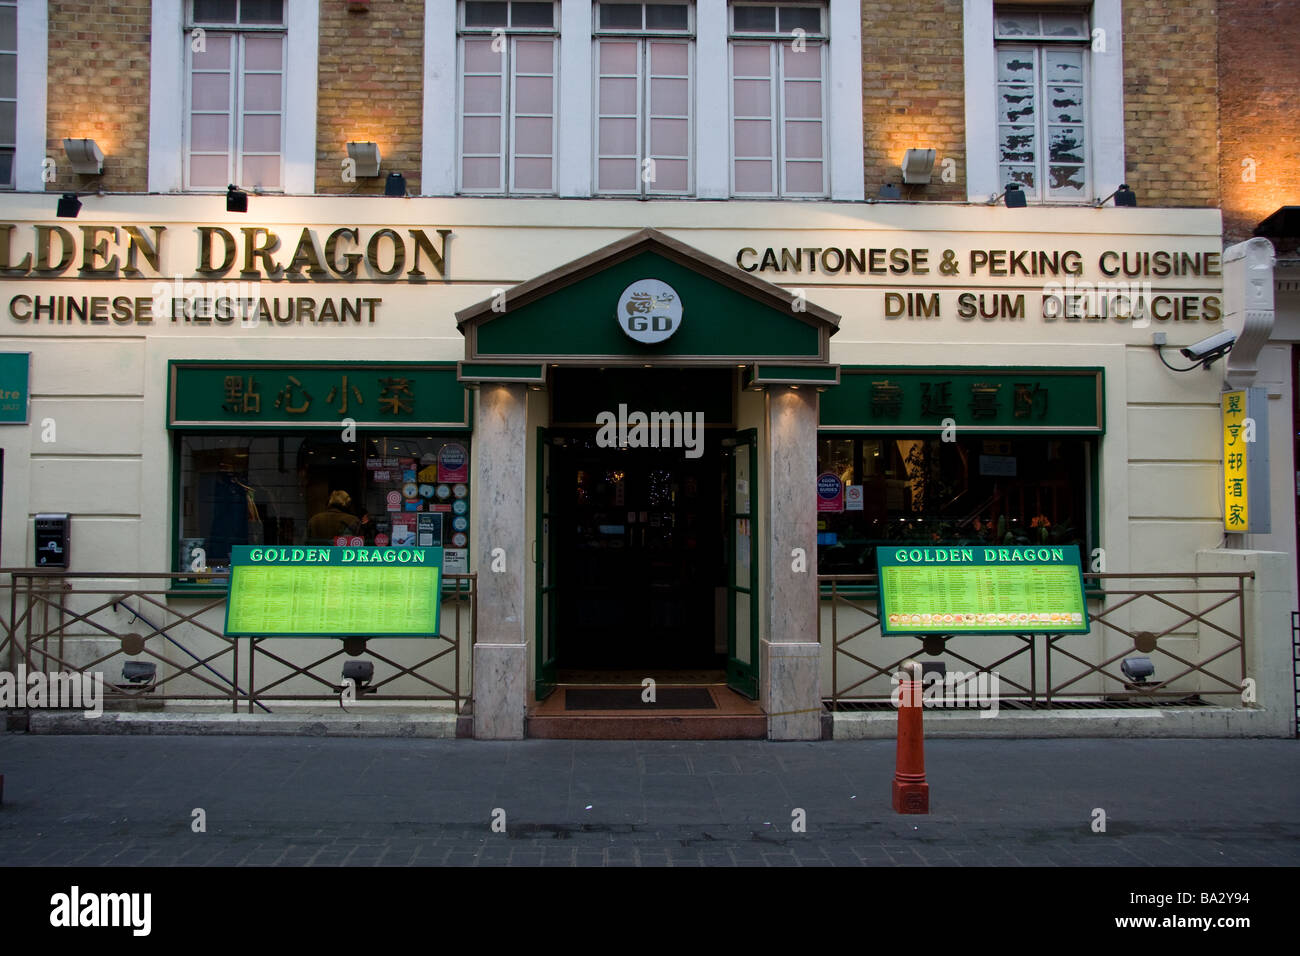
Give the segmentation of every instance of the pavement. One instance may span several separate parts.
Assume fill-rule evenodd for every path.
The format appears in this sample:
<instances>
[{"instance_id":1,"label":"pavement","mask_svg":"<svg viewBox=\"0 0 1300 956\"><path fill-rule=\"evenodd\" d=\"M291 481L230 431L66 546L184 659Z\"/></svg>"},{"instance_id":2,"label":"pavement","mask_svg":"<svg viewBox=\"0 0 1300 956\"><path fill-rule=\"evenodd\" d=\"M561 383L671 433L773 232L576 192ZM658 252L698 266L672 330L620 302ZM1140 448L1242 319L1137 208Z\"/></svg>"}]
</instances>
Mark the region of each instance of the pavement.
<instances>
[{"instance_id":1,"label":"pavement","mask_svg":"<svg viewBox=\"0 0 1300 956\"><path fill-rule=\"evenodd\" d=\"M0 732L0 773L5 777L0 820L0 863L5 866L753 866L1294 866L1300 863L1300 741L1271 739L971 739L926 741L926 768L932 796L929 815L896 815L889 806L895 743L875 740L780 743L761 741L514 741L273 737L51 736Z\"/></svg>"}]
</instances>

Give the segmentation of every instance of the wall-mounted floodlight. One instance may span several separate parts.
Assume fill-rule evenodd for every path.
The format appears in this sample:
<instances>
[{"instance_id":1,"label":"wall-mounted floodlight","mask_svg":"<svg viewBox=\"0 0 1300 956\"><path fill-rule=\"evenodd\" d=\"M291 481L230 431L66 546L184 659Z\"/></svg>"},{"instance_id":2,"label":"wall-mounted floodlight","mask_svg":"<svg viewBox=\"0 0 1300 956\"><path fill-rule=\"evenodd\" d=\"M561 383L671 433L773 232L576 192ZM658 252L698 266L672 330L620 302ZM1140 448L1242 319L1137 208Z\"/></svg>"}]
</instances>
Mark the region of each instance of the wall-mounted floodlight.
<instances>
[{"instance_id":1,"label":"wall-mounted floodlight","mask_svg":"<svg viewBox=\"0 0 1300 956\"><path fill-rule=\"evenodd\" d=\"M930 183L937 152L934 148L927 149L906 149L901 165L902 179L903 184L925 185Z\"/></svg>"},{"instance_id":2,"label":"wall-mounted floodlight","mask_svg":"<svg viewBox=\"0 0 1300 956\"><path fill-rule=\"evenodd\" d=\"M348 155L354 161L356 175L360 178L374 178L378 176L380 171L381 157L379 149L376 143L370 142L349 141L346 145Z\"/></svg>"},{"instance_id":3,"label":"wall-mounted floodlight","mask_svg":"<svg viewBox=\"0 0 1300 956\"><path fill-rule=\"evenodd\" d=\"M103 162L104 156L94 139L63 139L63 147L74 172L79 175L101 175L103 170Z\"/></svg>"},{"instance_id":4,"label":"wall-mounted floodlight","mask_svg":"<svg viewBox=\"0 0 1300 956\"><path fill-rule=\"evenodd\" d=\"M82 204L75 193L65 193L58 199L57 206L56 215L61 218L76 218L82 206Z\"/></svg>"},{"instance_id":5,"label":"wall-mounted floodlight","mask_svg":"<svg viewBox=\"0 0 1300 956\"><path fill-rule=\"evenodd\" d=\"M389 173L385 183L384 195L391 197L405 197L407 193L405 176L398 172L394 171Z\"/></svg>"},{"instance_id":6,"label":"wall-mounted floodlight","mask_svg":"<svg viewBox=\"0 0 1300 956\"><path fill-rule=\"evenodd\" d=\"M1096 201L1095 207L1100 208L1113 198L1115 207L1129 207L1136 208L1138 204L1135 193L1130 189L1128 185L1122 183L1113 193L1106 197Z\"/></svg>"},{"instance_id":7,"label":"wall-mounted floodlight","mask_svg":"<svg viewBox=\"0 0 1300 956\"><path fill-rule=\"evenodd\" d=\"M1027 204L1026 195L1021 185L1016 182L1011 182L1006 187L1003 193L995 194L988 200L987 205L994 205L1002 198L1007 208L1025 208Z\"/></svg>"},{"instance_id":8,"label":"wall-mounted floodlight","mask_svg":"<svg viewBox=\"0 0 1300 956\"><path fill-rule=\"evenodd\" d=\"M227 212L246 213L248 208L248 194L231 183L228 187L226 202L226 208Z\"/></svg>"},{"instance_id":9,"label":"wall-mounted floodlight","mask_svg":"<svg viewBox=\"0 0 1300 956\"><path fill-rule=\"evenodd\" d=\"M156 678L157 665L151 662L127 661L123 665L122 677L124 682L131 685L152 685Z\"/></svg>"},{"instance_id":10,"label":"wall-mounted floodlight","mask_svg":"<svg viewBox=\"0 0 1300 956\"><path fill-rule=\"evenodd\" d=\"M1139 657L1125 658L1121 664L1121 670L1125 677L1134 682L1141 684L1154 675L1154 666L1149 657Z\"/></svg>"},{"instance_id":11,"label":"wall-mounted floodlight","mask_svg":"<svg viewBox=\"0 0 1300 956\"><path fill-rule=\"evenodd\" d=\"M900 188L897 184L887 183L880 187L878 198L884 200L901 200L902 197Z\"/></svg>"}]
</instances>

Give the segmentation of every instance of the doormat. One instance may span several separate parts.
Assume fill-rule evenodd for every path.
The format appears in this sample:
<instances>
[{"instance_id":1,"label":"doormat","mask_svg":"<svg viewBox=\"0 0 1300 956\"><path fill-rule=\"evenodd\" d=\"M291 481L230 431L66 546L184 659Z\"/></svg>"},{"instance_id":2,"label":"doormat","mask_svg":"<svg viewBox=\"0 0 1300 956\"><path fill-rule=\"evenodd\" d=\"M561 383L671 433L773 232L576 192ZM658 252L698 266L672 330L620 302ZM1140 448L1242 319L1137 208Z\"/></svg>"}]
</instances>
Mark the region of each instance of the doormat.
<instances>
[{"instance_id":1,"label":"doormat","mask_svg":"<svg viewBox=\"0 0 1300 956\"><path fill-rule=\"evenodd\" d=\"M597 689L568 689L565 694L565 711L586 710L617 710L716 709L717 705L707 688L657 688L654 702L642 701L642 688L601 688Z\"/></svg>"}]
</instances>

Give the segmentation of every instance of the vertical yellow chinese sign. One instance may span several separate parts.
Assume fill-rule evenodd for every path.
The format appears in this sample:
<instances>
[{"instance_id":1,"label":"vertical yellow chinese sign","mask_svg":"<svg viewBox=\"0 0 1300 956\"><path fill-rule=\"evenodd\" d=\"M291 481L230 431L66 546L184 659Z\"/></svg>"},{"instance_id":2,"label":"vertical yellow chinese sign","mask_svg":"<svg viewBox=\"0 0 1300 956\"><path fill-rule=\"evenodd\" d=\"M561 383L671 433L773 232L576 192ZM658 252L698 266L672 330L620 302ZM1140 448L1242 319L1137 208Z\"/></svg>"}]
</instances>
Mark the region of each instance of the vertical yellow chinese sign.
<instances>
[{"instance_id":1,"label":"vertical yellow chinese sign","mask_svg":"<svg viewBox=\"0 0 1300 956\"><path fill-rule=\"evenodd\" d=\"M1247 442L1247 392L1243 390L1223 392L1221 396L1222 430L1224 473L1224 524L1226 532L1245 533L1250 526Z\"/></svg>"}]
</instances>

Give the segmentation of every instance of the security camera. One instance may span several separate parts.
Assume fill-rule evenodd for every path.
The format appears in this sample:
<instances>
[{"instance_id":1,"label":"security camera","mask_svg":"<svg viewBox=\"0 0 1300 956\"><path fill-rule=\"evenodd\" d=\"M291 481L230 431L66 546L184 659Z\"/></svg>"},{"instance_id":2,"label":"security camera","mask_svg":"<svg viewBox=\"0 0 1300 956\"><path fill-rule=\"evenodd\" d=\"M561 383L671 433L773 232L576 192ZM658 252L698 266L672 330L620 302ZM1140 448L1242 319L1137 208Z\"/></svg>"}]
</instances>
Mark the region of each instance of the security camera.
<instances>
[{"instance_id":1,"label":"security camera","mask_svg":"<svg viewBox=\"0 0 1300 956\"><path fill-rule=\"evenodd\" d=\"M1185 357L1201 364L1207 368L1216 360L1226 354L1233 346L1236 340L1236 333L1230 330L1225 330L1191 345L1180 349L1180 353Z\"/></svg>"}]
</instances>

